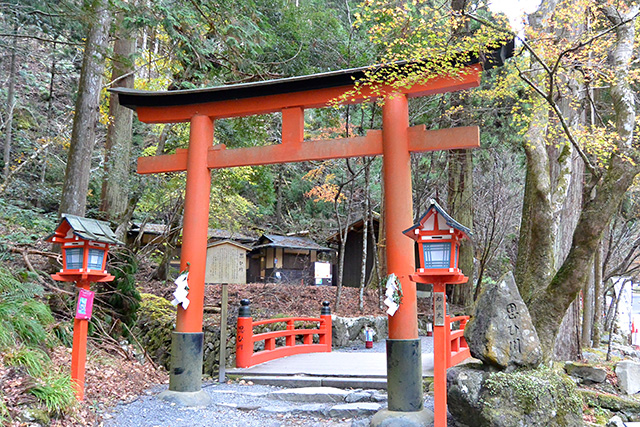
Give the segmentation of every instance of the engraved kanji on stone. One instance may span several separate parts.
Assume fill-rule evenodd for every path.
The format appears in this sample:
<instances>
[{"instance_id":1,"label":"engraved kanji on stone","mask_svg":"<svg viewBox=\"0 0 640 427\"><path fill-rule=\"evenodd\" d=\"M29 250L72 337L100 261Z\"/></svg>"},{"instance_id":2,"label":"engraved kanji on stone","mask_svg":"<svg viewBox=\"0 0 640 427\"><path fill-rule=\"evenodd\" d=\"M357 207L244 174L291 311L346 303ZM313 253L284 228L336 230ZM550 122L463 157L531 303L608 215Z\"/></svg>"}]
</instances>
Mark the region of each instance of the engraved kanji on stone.
<instances>
[{"instance_id":1,"label":"engraved kanji on stone","mask_svg":"<svg viewBox=\"0 0 640 427\"><path fill-rule=\"evenodd\" d=\"M509 342L511 352L521 353L521 342L519 338L517 338Z\"/></svg>"},{"instance_id":2,"label":"engraved kanji on stone","mask_svg":"<svg viewBox=\"0 0 640 427\"><path fill-rule=\"evenodd\" d=\"M518 318L519 314L517 307L515 303L509 303L506 308L508 318L510 319L514 319Z\"/></svg>"},{"instance_id":3,"label":"engraved kanji on stone","mask_svg":"<svg viewBox=\"0 0 640 427\"><path fill-rule=\"evenodd\" d=\"M508 326L509 332L509 334L513 336L518 334L520 327L519 329L518 325L513 324L515 325L510 325Z\"/></svg>"}]
</instances>

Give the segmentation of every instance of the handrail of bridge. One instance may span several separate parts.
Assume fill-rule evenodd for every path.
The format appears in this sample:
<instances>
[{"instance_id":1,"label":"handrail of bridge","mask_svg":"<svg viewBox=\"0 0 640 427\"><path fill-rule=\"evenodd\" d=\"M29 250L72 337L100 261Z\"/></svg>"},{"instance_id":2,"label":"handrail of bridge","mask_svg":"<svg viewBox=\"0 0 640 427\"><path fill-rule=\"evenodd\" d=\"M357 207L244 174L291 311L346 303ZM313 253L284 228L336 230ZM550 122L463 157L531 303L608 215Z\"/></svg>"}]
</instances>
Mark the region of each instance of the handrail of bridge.
<instances>
[{"instance_id":1,"label":"handrail of bridge","mask_svg":"<svg viewBox=\"0 0 640 427\"><path fill-rule=\"evenodd\" d=\"M238 317L236 343L236 368L244 368L282 357L298 354L318 352L331 352L332 344L332 325L331 314L328 301L323 301L320 318L300 317L277 318L258 321L254 322L251 316L249 299L242 299ZM286 329L256 334L252 330L257 326L281 322L286 323ZM295 322L318 322L318 329L295 329ZM264 341L264 350L254 352L254 342ZM285 338L283 346L277 346L276 338ZM302 344L296 343L296 336L303 336ZM313 335L318 335L318 343L313 344Z\"/></svg>"},{"instance_id":2,"label":"handrail of bridge","mask_svg":"<svg viewBox=\"0 0 640 427\"><path fill-rule=\"evenodd\" d=\"M449 332L449 339L446 340L447 346L446 359L447 357L447 367L451 367L456 365L471 356L469 348L465 338L464 337L464 331L466 324L469 320L471 316L459 316L453 317L445 316L446 320L445 331ZM450 326L457 321L461 322L458 330L452 331Z\"/></svg>"}]
</instances>

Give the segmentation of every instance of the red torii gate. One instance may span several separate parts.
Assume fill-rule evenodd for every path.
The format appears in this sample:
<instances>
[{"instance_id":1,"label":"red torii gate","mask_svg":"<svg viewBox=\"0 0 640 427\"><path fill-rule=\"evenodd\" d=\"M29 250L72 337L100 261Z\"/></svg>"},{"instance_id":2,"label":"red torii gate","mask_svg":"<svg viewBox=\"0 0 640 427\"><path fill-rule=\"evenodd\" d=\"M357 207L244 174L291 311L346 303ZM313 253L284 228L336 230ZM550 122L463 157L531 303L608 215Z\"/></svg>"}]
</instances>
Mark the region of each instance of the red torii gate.
<instances>
[{"instance_id":1,"label":"red torii gate","mask_svg":"<svg viewBox=\"0 0 640 427\"><path fill-rule=\"evenodd\" d=\"M147 123L190 122L189 148L180 150L174 154L138 158L138 174L186 171L186 183L181 270L189 268L189 309L178 307L176 329L172 336L170 383L167 399L189 404L199 404L207 395L201 388L203 332L202 328L205 268L211 180L209 169L352 157L383 155L387 259L388 274L395 273L402 285L403 299L395 315L389 317L389 338L387 342L388 392L388 409L396 415L406 413L423 413L421 352L418 334L416 287L409 277L414 271L414 243L401 233L413 223L410 152L472 148L479 146L479 130L476 126L427 131L424 126L409 127L408 98L467 89L479 85L482 66L476 61L469 64L456 76L436 77L410 88L395 89L390 86L382 87L382 92L387 94L382 110L383 128L357 137L315 141L303 141L304 109L324 107L354 86L354 81L363 78L367 68L345 70L308 76L203 89L162 92L150 92L119 88L110 90L117 95L122 105L136 110L140 121ZM282 112L282 144L246 148L228 149L223 145L213 145L215 119L273 113ZM361 103L374 97L370 91L364 90L350 99L348 103Z\"/></svg>"}]
</instances>

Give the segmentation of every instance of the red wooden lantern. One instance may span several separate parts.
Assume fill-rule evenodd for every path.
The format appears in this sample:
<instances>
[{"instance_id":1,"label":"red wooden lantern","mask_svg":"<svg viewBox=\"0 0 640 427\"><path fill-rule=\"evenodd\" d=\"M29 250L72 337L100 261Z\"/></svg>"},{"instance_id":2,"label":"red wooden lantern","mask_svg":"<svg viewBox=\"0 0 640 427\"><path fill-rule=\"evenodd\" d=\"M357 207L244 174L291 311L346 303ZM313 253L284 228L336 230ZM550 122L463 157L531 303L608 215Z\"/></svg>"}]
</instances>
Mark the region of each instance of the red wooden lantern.
<instances>
[{"instance_id":1,"label":"red wooden lantern","mask_svg":"<svg viewBox=\"0 0 640 427\"><path fill-rule=\"evenodd\" d=\"M451 218L435 200L431 199L429 208L416 224L402 233L406 235L419 243L419 253L420 263L415 274L410 276L412 281L423 283L434 283L434 281L450 284L457 284L466 283L468 278L464 276L458 266L460 241L471 236L470 230Z\"/></svg>"},{"instance_id":2,"label":"red wooden lantern","mask_svg":"<svg viewBox=\"0 0 640 427\"><path fill-rule=\"evenodd\" d=\"M63 267L58 273L52 275L53 279L58 281L73 282L85 281L92 282L109 282L115 277L107 273L106 268L107 253L111 244L123 245L123 243L117 240L114 233L106 222L76 216L68 214L63 214L63 218L53 234L47 237L46 241L62 245Z\"/></svg>"},{"instance_id":3,"label":"red wooden lantern","mask_svg":"<svg viewBox=\"0 0 640 427\"><path fill-rule=\"evenodd\" d=\"M106 262L109 245L124 243L118 241L106 222L76 216L63 213L61 221L54 233L47 237L46 241L62 245L63 267L58 273L52 275L53 279L58 281L75 282L79 289L78 302L74 323L74 331L71 370L71 376L78 400L83 400L84 394L86 353L88 325L91 315L93 300L93 292L89 290L91 282L106 282L114 280L114 276L108 274L106 270Z\"/></svg>"}]
</instances>

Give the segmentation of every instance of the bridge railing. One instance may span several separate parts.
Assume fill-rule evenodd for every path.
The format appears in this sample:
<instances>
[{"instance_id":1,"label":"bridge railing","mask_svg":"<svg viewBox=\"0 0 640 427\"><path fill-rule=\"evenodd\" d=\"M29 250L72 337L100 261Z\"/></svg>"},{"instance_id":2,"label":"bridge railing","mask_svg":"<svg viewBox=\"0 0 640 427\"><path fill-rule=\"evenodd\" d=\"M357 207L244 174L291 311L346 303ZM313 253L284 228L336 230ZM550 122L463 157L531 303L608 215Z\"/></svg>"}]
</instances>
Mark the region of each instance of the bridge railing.
<instances>
[{"instance_id":1,"label":"bridge railing","mask_svg":"<svg viewBox=\"0 0 640 427\"><path fill-rule=\"evenodd\" d=\"M470 351L464 335L464 330L470 318L469 316L463 316L451 317L447 315L445 318L445 331L449 333L449 338L446 339L447 347L446 358L447 356L447 368L454 366L471 356L470 355ZM458 330L452 331L451 327L452 324L459 321L460 322L460 326Z\"/></svg>"},{"instance_id":2,"label":"bridge railing","mask_svg":"<svg viewBox=\"0 0 640 427\"><path fill-rule=\"evenodd\" d=\"M331 352L332 344L332 325L331 314L328 300L322 303L321 315L319 318L299 317L278 318L258 321L254 322L251 316L249 299L242 299L238 317L236 343L236 367L244 368L282 357L298 354L318 352ZM254 327L268 324L285 323L287 329L254 334ZM296 322L311 323L315 322L319 325L317 329L295 329ZM254 352L254 343L264 341L264 350ZM278 345L277 338L284 338L284 345ZM313 342L313 335L318 335L318 343ZM298 343L296 337L302 336L302 343Z\"/></svg>"}]
</instances>

